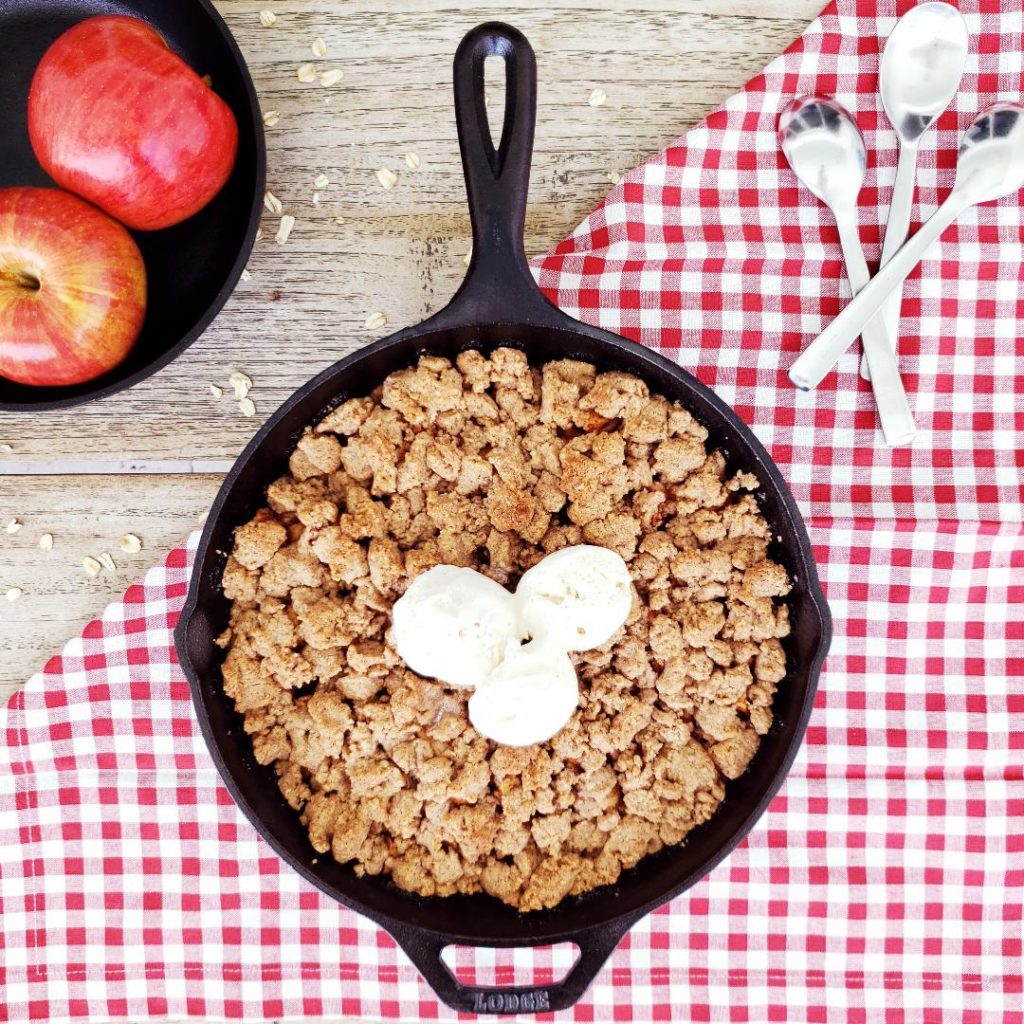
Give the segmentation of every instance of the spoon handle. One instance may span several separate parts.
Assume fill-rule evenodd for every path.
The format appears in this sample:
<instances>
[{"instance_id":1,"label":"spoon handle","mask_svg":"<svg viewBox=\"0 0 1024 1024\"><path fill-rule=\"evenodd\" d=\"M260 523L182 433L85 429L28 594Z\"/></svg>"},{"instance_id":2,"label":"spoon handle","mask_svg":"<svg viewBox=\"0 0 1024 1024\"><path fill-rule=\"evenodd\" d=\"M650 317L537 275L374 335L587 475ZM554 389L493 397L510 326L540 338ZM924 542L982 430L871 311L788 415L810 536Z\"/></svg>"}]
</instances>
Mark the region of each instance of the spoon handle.
<instances>
[{"instance_id":1,"label":"spoon handle","mask_svg":"<svg viewBox=\"0 0 1024 1024\"><path fill-rule=\"evenodd\" d=\"M848 278L853 294L857 295L870 282L870 271L863 252L858 231L856 211L852 209L836 208L834 212L839 235L840 243Z\"/></svg>"},{"instance_id":2,"label":"spoon handle","mask_svg":"<svg viewBox=\"0 0 1024 1024\"><path fill-rule=\"evenodd\" d=\"M886 266L906 241L909 234L917 168L917 146L904 144L900 148L896 174L882 249L880 267ZM903 293L903 288L901 283L885 301L880 318L885 325L887 334L894 351L898 350L898 342ZM866 380L872 380L866 351L861 363L861 376Z\"/></svg>"},{"instance_id":3,"label":"spoon handle","mask_svg":"<svg viewBox=\"0 0 1024 1024\"><path fill-rule=\"evenodd\" d=\"M878 311L883 301L911 272L921 261L927 249L970 204L954 191L936 212L893 258L845 308L810 346L796 359L789 372L791 383L804 390L810 390L818 385Z\"/></svg>"},{"instance_id":4,"label":"spoon handle","mask_svg":"<svg viewBox=\"0 0 1024 1024\"><path fill-rule=\"evenodd\" d=\"M881 426L887 443L892 447L909 443L916 434L916 427L903 384L898 371L893 347L888 338L881 317L875 317L866 324L862 334L865 356L869 360L873 373L873 389ZM854 294L859 293L871 280L858 233L856 210L838 210L836 218L849 280Z\"/></svg>"}]
</instances>

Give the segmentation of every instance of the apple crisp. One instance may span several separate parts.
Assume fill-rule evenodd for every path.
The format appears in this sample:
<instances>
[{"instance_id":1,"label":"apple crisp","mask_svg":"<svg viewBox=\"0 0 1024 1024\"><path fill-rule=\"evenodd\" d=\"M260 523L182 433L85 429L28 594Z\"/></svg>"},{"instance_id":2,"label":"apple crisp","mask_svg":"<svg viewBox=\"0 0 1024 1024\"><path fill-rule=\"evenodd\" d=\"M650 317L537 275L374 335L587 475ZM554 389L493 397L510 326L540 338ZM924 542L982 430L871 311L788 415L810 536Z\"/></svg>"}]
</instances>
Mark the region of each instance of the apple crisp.
<instances>
[{"instance_id":1,"label":"apple crisp","mask_svg":"<svg viewBox=\"0 0 1024 1024\"><path fill-rule=\"evenodd\" d=\"M454 361L425 355L414 368L394 373L371 396L347 400L304 434L290 458L289 473L269 486L266 506L237 531L222 581L232 612L223 637L223 689L235 702L260 764L274 765L285 800L299 813L315 850L423 896L485 892L525 912L616 882L620 874L709 819L725 796L725 782L743 774L772 723L772 699L786 672L789 578L768 555L771 532L753 495L755 476L728 473L722 453L706 450L707 432L684 408L656 395L637 377L566 359L532 369L518 350L498 348L489 357L467 350ZM452 689L409 671L391 644L390 609L415 576L440 563L474 568L510 588L548 552L583 543L609 547L626 559L635 588L626 626L602 648L572 656L580 679L580 704L569 725L546 743L524 748L499 746L477 734L466 717L469 691Z\"/></svg>"}]
</instances>

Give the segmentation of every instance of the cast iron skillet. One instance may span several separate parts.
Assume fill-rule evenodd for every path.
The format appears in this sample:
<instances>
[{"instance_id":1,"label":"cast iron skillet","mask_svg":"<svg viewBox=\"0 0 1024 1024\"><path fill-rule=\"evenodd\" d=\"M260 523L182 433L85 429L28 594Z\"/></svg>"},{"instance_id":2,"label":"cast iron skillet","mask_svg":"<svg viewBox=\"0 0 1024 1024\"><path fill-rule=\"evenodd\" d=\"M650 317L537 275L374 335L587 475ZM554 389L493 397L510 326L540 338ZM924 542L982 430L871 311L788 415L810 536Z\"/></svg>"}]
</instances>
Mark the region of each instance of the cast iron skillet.
<instances>
[{"instance_id":1,"label":"cast iron skillet","mask_svg":"<svg viewBox=\"0 0 1024 1024\"><path fill-rule=\"evenodd\" d=\"M132 232L145 258L148 280L148 309L142 332L132 352L122 364L95 380L67 387L29 387L0 378L0 410L56 409L91 401L133 386L177 357L204 332L234 290L253 245L260 218L266 163L262 120L256 93L242 55L222 19L206 0L0 0L0 186L54 186L33 155L27 131L27 100L33 73L49 45L72 25L98 14L124 14L153 24L175 51L200 74L210 74L214 88L230 107L238 122L239 144L236 165L231 178L211 204L182 224L158 232Z\"/></svg>"},{"instance_id":2,"label":"cast iron skillet","mask_svg":"<svg viewBox=\"0 0 1024 1024\"><path fill-rule=\"evenodd\" d=\"M176 631L178 657L189 680L204 737L234 799L279 855L321 890L382 925L404 949L442 1000L457 1010L499 1012L566 1008L577 1001L622 937L638 919L693 884L727 855L752 827L782 783L803 736L830 636L830 616L819 588L809 542L793 500L770 457L738 417L709 390L668 360L627 340L574 321L547 302L535 285L524 254L522 239L535 118L536 78L534 55L525 37L510 27L495 23L474 28L459 46L454 65L455 105L474 233L474 257L466 281L449 306L422 325L405 330L341 361L305 386L272 417L241 456L216 499L201 540L188 599ZM221 653L212 640L227 625L228 607L219 583L234 531L264 504L267 485L287 470L287 457L305 427L343 399L369 394L390 372L412 365L422 352L453 357L466 348L490 349L500 344L519 346L534 363L571 356L641 376L653 391L682 402L709 429L712 443L726 453L732 469L752 472L761 480L763 509L778 538L773 551L796 581L791 603L793 631L786 645L791 669L776 698L776 721L746 775L729 785L726 800L710 821L691 833L686 843L645 860L612 887L564 902L552 911L523 915L484 895L424 899L402 892L384 878L356 877L352 870L314 852L296 814L280 796L272 769L256 764L251 742L220 682ZM562 982L537 988L477 988L459 983L438 958L445 945L530 946L572 941L581 949L577 963ZM507 87L503 135L497 152L491 144L483 97L484 58L496 54L505 59Z\"/></svg>"}]
</instances>

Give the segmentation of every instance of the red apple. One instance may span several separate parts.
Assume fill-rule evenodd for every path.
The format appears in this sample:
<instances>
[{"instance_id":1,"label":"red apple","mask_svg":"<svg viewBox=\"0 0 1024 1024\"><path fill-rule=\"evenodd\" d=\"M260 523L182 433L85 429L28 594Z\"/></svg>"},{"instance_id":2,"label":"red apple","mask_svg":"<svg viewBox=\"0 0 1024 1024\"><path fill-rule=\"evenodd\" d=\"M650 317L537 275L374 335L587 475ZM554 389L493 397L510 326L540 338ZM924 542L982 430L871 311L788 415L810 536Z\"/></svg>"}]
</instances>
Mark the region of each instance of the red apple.
<instances>
[{"instance_id":1,"label":"red apple","mask_svg":"<svg viewBox=\"0 0 1024 1024\"><path fill-rule=\"evenodd\" d=\"M146 304L146 277L142 254L125 228L80 198L55 189L27 188L0 189L0 376L29 385L69 385L93 379L119 364L132 348L142 326Z\"/></svg>"},{"instance_id":2,"label":"red apple","mask_svg":"<svg viewBox=\"0 0 1024 1024\"><path fill-rule=\"evenodd\" d=\"M45 54L33 77L28 106L29 133L35 154L47 173L61 186L84 197L134 230L155 230L174 225L194 215L213 199L230 176L237 152L238 128L232 111L192 69L170 49L158 32L142 21L124 16L98 16L79 23L56 40Z\"/></svg>"}]
</instances>

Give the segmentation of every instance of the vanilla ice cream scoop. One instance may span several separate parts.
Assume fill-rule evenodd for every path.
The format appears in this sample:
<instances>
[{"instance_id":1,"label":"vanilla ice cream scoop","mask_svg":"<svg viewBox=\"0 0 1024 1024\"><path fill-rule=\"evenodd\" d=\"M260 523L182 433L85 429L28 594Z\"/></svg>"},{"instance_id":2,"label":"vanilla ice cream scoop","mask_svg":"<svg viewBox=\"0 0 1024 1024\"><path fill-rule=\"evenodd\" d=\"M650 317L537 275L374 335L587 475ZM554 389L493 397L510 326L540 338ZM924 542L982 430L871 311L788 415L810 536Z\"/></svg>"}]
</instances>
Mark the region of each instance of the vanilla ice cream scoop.
<instances>
[{"instance_id":1,"label":"vanilla ice cream scoop","mask_svg":"<svg viewBox=\"0 0 1024 1024\"><path fill-rule=\"evenodd\" d=\"M547 741L566 725L579 705L579 686L575 668L567 653L541 640L522 645L515 643L510 646L505 658L485 682L478 685L469 701L469 719L478 732L500 744L519 747Z\"/></svg>"},{"instance_id":2,"label":"vanilla ice cream scoop","mask_svg":"<svg viewBox=\"0 0 1024 1024\"><path fill-rule=\"evenodd\" d=\"M598 546L580 545L561 549L548 556L524 574L517 588L516 599L522 624L528 636L542 637L563 650L584 651L599 647L608 641L626 622L632 606L632 584L627 565L617 552Z\"/></svg>"},{"instance_id":3,"label":"vanilla ice cream scoop","mask_svg":"<svg viewBox=\"0 0 1024 1024\"><path fill-rule=\"evenodd\" d=\"M476 687L469 701L469 718L479 733L503 745L526 746L548 740L567 724L579 704L579 682L568 652L588 650L606 644L625 623L632 607L632 584L625 561L615 552L601 547L584 545L565 548L546 557L523 576L514 596L491 579L471 569L442 565L417 576L392 611L392 638L399 655L413 671L456 687Z\"/></svg>"},{"instance_id":4,"label":"vanilla ice cream scoop","mask_svg":"<svg viewBox=\"0 0 1024 1024\"><path fill-rule=\"evenodd\" d=\"M479 686L502 664L510 640L517 645L522 636L517 605L513 596L496 582L472 569L440 565L418 576L392 609L393 640L398 654L413 671L457 687Z\"/></svg>"}]
</instances>

